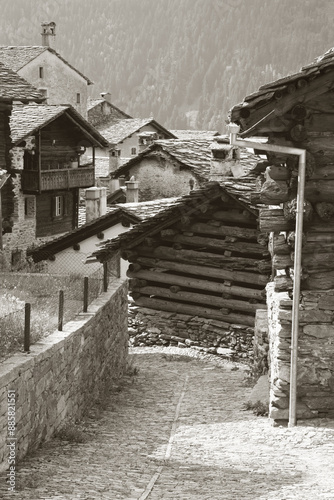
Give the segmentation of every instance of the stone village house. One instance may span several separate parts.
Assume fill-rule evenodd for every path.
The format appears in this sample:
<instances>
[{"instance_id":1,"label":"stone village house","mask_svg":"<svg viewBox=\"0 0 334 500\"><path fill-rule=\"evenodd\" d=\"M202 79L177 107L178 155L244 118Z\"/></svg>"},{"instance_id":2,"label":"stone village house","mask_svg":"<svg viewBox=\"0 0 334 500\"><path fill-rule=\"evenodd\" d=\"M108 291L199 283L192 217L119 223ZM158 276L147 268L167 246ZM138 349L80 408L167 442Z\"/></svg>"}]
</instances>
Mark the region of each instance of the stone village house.
<instances>
[{"instance_id":1,"label":"stone village house","mask_svg":"<svg viewBox=\"0 0 334 500\"><path fill-rule=\"evenodd\" d=\"M95 185L94 158L87 162L83 154L87 145L93 148L106 145L107 141L71 106L33 105L14 105L10 120L11 135L13 146L10 151L11 163L8 168L11 178L7 183L6 197L2 201L7 207L7 211L3 213L3 245L5 254L14 265L22 259L26 249L40 241L44 241L76 228L78 224L79 190Z\"/></svg>"},{"instance_id":2,"label":"stone village house","mask_svg":"<svg viewBox=\"0 0 334 500\"><path fill-rule=\"evenodd\" d=\"M10 149L12 145L10 133L10 126L9 122L13 104L13 101L26 104L30 102L40 103L44 101L44 96L36 89L21 77L11 70L0 63L0 250L2 253L3 247L3 219L8 216L12 209L12 203L7 201L7 194L10 189L9 185L10 177L8 171L10 168Z\"/></svg>"},{"instance_id":3,"label":"stone village house","mask_svg":"<svg viewBox=\"0 0 334 500\"><path fill-rule=\"evenodd\" d=\"M70 104L83 116L87 119L87 110L88 86L94 83L86 77L63 58L55 49L56 26L54 22L42 23L42 45L30 46L0 46L0 61L8 67L15 71L32 85L40 90L47 99L47 104Z\"/></svg>"},{"instance_id":4,"label":"stone village house","mask_svg":"<svg viewBox=\"0 0 334 500\"><path fill-rule=\"evenodd\" d=\"M140 201L156 199L162 197L186 195L192 189L200 187L208 181L211 169L217 163L218 168L233 152L228 143L228 138L224 135L215 137L180 139L158 140L112 173L113 180L112 191L119 188L118 182L122 183L124 179L134 178L139 184L139 197ZM259 158L253 155L245 149L241 149L239 161L233 163L234 174L239 175L256 164ZM224 172L224 176L232 176L232 170L228 166Z\"/></svg>"},{"instance_id":5,"label":"stone village house","mask_svg":"<svg viewBox=\"0 0 334 500\"><path fill-rule=\"evenodd\" d=\"M301 268L295 268L301 275L301 294L293 299L297 302L297 315L299 320L297 362L297 418L328 417L333 418L334 412L334 171L334 48L330 50L312 63L302 68L299 72L263 86L231 109L231 121L241 126L240 137L257 136L267 136L269 144L295 147L306 151L306 174L302 237L295 234L296 194L302 180L296 157L282 153L267 153L268 162L259 173L256 192L252 195L252 200L263 205L259 219L260 231L270 233L270 249L276 275L273 282L268 287L268 306L271 373L270 380L270 418L279 421L288 419L290 388L292 313L293 284L297 276L293 272L296 242L302 244Z\"/></svg>"}]
</instances>

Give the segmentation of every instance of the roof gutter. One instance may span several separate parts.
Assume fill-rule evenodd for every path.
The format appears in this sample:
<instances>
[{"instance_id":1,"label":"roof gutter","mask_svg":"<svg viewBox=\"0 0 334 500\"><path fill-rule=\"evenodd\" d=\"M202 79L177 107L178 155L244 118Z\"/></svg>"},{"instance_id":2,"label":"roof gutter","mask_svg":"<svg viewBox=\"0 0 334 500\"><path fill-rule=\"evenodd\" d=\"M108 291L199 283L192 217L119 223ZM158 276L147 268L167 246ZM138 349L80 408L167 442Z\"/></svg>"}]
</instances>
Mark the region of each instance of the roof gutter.
<instances>
[{"instance_id":1,"label":"roof gutter","mask_svg":"<svg viewBox=\"0 0 334 500\"><path fill-rule=\"evenodd\" d=\"M304 202L305 179L306 159L306 150L292 147L283 146L272 144L262 144L259 148L259 143L246 140L241 140L236 137L241 128L232 122L229 126L230 136L230 144L235 146L258 149L265 151L269 151L294 155L299 157L298 179L297 202L296 227L295 226L296 237L294 267L293 299L292 316L291 360L290 367L290 390L289 413L289 427L296 426L297 387L298 340L299 326L299 311L300 293L302 254L302 242L303 224Z\"/></svg>"}]
</instances>

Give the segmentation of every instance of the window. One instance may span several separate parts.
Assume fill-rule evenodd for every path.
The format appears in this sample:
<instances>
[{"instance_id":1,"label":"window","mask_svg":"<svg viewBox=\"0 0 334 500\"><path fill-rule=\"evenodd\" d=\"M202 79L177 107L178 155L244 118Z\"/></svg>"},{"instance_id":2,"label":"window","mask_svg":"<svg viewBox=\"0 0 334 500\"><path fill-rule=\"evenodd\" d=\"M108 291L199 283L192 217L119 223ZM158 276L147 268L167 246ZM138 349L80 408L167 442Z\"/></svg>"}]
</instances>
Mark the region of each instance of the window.
<instances>
[{"instance_id":1,"label":"window","mask_svg":"<svg viewBox=\"0 0 334 500\"><path fill-rule=\"evenodd\" d=\"M44 78L44 69L43 67L39 67L39 78L42 79Z\"/></svg>"},{"instance_id":2,"label":"window","mask_svg":"<svg viewBox=\"0 0 334 500\"><path fill-rule=\"evenodd\" d=\"M35 216L35 196L25 196L24 201L24 211L25 219L32 218Z\"/></svg>"},{"instance_id":3,"label":"window","mask_svg":"<svg viewBox=\"0 0 334 500\"><path fill-rule=\"evenodd\" d=\"M63 195L57 195L52 198L52 217L55 218L62 218L62 217L67 215L67 198Z\"/></svg>"},{"instance_id":4,"label":"window","mask_svg":"<svg viewBox=\"0 0 334 500\"><path fill-rule=\"evenodd\" d=\"M131 149L131 155L136 155L136 148L134 147L132 148Z\"/></svg>"},{"instance_id":5,"label":"window","mask_svg":"<svg viewBox=\"0 0 334 500\"><path fill-rule=\"evenodd\" d=\"M79 104L81 103L81 95L82 94L78 93L76 95L76 103Z\"/></svg>"},{"instance_id":6,"label":"window","mask_svg":"<svg viewBox=\"0 0 334 500\"><path fill-rule=\"evenodd\" d=\"M63 197L61 196L56 196L55 199L55 216L58 217L62 215L63 213Z\"/></svg>"}]
</instances>

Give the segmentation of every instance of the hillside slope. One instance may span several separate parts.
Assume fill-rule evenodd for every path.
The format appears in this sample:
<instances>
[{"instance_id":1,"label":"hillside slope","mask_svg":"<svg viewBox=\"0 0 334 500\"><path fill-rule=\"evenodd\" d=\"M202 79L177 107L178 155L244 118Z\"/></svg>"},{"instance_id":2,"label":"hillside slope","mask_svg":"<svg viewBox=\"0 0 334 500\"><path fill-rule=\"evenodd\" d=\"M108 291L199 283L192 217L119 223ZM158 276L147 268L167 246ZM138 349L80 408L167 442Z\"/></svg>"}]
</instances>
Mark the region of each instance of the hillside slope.
<instances>
[{"instance_id":1,"label":"hillside slope","mask_svg":"<svg viewBox=\"0 0 334 500\"><path fill-rule=\"evenodd\" d=\"M112 93L114 103L133 116L146 117L152 115L167 127L174 128L196 127L222 130L229 109L246 95L265 83L295 71L334 45L332 34L332 21L334 17L334 0L114 0L0 0L2 12L0 20L0 45L40 45L40 22L53 19L57 24L57 50L96 83L92 91L95 96L106 90Z\"/></svg>"}]
</instances>

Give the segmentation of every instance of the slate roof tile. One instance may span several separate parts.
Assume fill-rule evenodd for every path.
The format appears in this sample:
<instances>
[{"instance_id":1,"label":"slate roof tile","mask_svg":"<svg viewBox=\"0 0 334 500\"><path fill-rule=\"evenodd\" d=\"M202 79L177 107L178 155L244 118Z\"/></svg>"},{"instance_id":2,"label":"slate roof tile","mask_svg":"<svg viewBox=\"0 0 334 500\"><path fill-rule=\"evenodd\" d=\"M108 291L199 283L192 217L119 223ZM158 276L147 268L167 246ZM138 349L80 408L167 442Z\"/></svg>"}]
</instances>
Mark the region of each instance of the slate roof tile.
<instances>
[{"instance_id":1,"label":"slate roof tile","mask_svg":"<svg viewBox=\"0 0 334 500\"><path fill-rule=\"evenodd\" d=\"M9 101L13 101L15 100L24 102L33 101L42 102L46 99L39 91L11 69L0 62L0 100Z\"/></svg>"},{"instance_id":2,"label":"slate roof tile","mask_svg":"<svg viewBox=\"0 0 334 500\"><path fill-rule=\"evenodd\" d=\"M94 83L85 76L61 56L60 54L50 47L46 46L0 46L0 61L15 71L18 71L31 61L47 50L55 55L60 59L68 66L76 72L83 78L86 80L88 85L90 85Z\"/></svg>"},{"instance_id":3,"label":"slate roof tile","mask_svg":"<svg viewBox=\"0 0 334 500\"><path fill-rule=\"evenodd\" d=\"M213 144L213 139L178 139L158 140L152 145L135 157L125 163L111 174L115 178L127 174L132 166L140 162L143 157L148 156L152 154L161 152L166 154L175 159L186 168L191 170L202 180L206 181L209 179L210 167L210 161L212 156L211 149ZM248 170L254 167L260 158L246 149L242 148L240 152L240 163ZM228 143L228 136L219 136L224 140Z\"/></svg>"},{"instance_id":4,"label":"slate roof tile","mask_svg":"<svg viewBox=\"0 0 334 500\"><path fill-rule=\"evenodd\" d=\"M208 130L169 130L179 139L203 139L212 138L220 135L218 131Z\"/></svg>"},{"instance_id":5,"label":"slate roof tile","mask_svg":"<svg viewBox=\"0 0 334 500\"><path fill-rule=\"evenodd\" d=\"M107 142L93 126L87 121L70 105L44 105L31 104L27 105L14 105L10 119L10 125L13 144L16 144L28 136L33 134L37 130L48 123L56 119L56 118L64 113L68 113L85 128L86 128L88 133L94 137L99 145L106 146Z\"/></svg>"}]
</instances>

